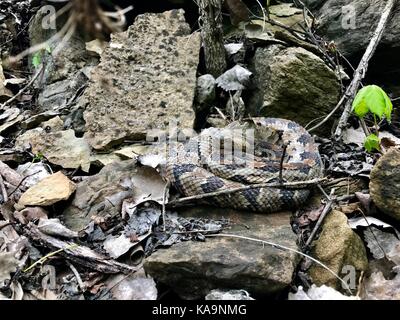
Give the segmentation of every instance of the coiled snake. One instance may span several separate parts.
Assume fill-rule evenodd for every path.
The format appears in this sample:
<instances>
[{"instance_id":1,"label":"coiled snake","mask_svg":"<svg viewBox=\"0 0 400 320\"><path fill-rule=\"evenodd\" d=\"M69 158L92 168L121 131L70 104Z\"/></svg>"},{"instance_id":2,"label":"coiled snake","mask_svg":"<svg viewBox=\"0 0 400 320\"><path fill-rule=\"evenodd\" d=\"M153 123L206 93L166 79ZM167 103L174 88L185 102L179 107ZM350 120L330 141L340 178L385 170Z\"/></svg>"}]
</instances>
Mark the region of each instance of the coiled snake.
<instances>
[{"instance_id":1,"label":"coiled snake","mask_svg":"<svg viewBox=\"0 0 400 320\"><path fill-rule=\"evenodd\" d=\"M185 196L191 196L224 190L243 187L250 184L256 184L280 181L280 177L285 182L304 181L322 177L322 164L318 148L310 134L302 127L293 121L271 118L254 118L241 123L234 122L224 129L210 128L205 130L197 136L190 139L184 144L178 144L176 156L168 159L166 169L166 176L179 193ZM208 204L223 207L261 212L272 212L294 208L304 204L310 193L309 189L298 189L258 187L226 194L220 194L201 201Z\"/></svg>"}]
</instances>

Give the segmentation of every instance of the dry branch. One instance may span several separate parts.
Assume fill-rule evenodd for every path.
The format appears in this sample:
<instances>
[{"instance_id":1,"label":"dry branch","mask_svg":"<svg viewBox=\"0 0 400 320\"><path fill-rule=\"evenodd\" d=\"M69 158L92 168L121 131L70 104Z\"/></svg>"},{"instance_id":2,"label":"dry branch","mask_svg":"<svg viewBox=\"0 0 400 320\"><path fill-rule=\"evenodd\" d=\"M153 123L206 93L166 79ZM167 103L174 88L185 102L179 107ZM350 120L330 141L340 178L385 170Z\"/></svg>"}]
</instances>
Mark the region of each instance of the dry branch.
<instances>
[{"instance_id":1,"label":"dry branch","mask_svg":"<svg viewBox=\"0 0 400 320\"><path fill-rule=\"evenodd\" d=\"M129 273L137 271L137 268L121 263L99 254L87 247L77 245L72 248L70 243L66 242L45 234L40 231L36 225L30 223L24 230L26 235L34 242L39 244L52 250L61 250L59 254L67 259L87 268L100 272L109 274L124 273Z\"/></svg>"}]
</instances>

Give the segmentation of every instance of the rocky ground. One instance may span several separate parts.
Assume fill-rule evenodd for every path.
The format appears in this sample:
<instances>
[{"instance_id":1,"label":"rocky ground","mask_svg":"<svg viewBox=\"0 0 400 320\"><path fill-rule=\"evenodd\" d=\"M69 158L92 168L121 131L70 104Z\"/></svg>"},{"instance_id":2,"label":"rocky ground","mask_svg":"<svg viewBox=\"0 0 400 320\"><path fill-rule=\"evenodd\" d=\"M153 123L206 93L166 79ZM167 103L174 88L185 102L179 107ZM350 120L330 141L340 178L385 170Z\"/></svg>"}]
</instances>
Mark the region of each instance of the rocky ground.
<instances>
[{"instance_id":1,"label":"rocky ground","mask_svg":"<svg viewBox=\"0 0 400 320\"><path fill-rule=\"evenodd\" d=\"M398 104L400 100L400 64L397 58L400 51L400 4L395 5L362 84L377 84L387 92L394 106L392 120L379 122L380 151L369 152L364 149L364 132L356 116L351 116L340 140L331 138L342 112L340 108L318 128L312 128L335 108L353 77L353 73L366 49L386 3L370 0L348 2L339 0L274 1L262 11L256 1L244 1L248 8L245 21L234 21L243 12L229 5L223 8L224 42L227 66L223 73L215 77L207 73L197 7L185 1L163 1L162 7L141 4L137 1L120 1L119 6L134 5L125 15L126 28L103 38L75 30L58 51L60 40L54 37L69 19L61 15L54 30L42 27L48 13L39 9L48 2L3 0L0 7L0 299L134 299L284 299L297 300L330 299L400 299L400 134ZM166 132L171 135L171 120L179 120L178 126L191 131L211 127L224 127L232 121L255 116L274 117L294 120L311 131L318 143L325 168L323 184L314 187L308 203L298 210L263 214L202 205L194 201L188 206L178 206L180 195L172 189L168 190L163 174L146 155L153 154L158 139ZM48 40L47 44L15 62L9 59ZM366 127L375 127L373 118L366 117Z\"/></svg>"}]
</instances>

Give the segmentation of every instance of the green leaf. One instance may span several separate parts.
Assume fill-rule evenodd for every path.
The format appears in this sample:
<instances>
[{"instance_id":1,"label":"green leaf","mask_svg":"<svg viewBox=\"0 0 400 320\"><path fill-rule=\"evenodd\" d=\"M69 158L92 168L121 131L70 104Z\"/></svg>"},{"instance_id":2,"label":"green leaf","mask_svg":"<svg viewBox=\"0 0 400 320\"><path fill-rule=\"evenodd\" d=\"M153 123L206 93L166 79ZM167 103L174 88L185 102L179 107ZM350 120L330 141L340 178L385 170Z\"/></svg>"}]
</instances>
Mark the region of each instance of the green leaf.
<instances>
[{"instance_id":1,"label":"green leaf","mask_svg":"<svg viewBox=\"0 0 400 320\"><path fill-rule=\"evenodd\" d=\"M384 93L382 89L380 87L373 85L374 86L369 86L367 89L367 95L366 97L367 105L371 113L375 114L377 116L381 119L383 116L386 110L386 102L384 97Z\"/></svg>"},{"instance_id":2,"label":"green leaf","mask_svg":"<svg viewBox=\"0 0 400 320\"><path fill-rule=\"evenodd\" d=\"M386 105L385 116L389 123L391 122L391 116L393 109L393 105L390 99L386 93L382 90L383 92Z\"/></svg>"},{"instance_id":3,"label":"green leaf","mask_svg":"<svg viewBox=\"0 0 400 320\"><path fill-rule=\"evenodd\" d=\"M359 91L355 98L353 102L353 110L357 116L362 118L369 112L375 115L381 119L384 115L390 121L393 107L392 103L387 95L383 89L378 86L374 85L370 85L363 88Z\"/></svg>"},{"instance_id":4,"label":"green leaf","mask_svg":"<svg viewBox=\"0 0 400 320\"><path fill-rule=\"evenodd\" d=\"M32 63L35 68L39 68L38 67L41 63L41 54L40 52L36 52L33 56L32 59Z\"/></svg>"},{"instance_id":5,"label":"green leaf","mask_svg":"<svg viewBox=\"0 0 400 320\"><path fill-rule=\"evenodd\" d=\"M369 109L366 102L365 95L363 91L365 89L363 89L359 91L359 92L356 96L353 102L352 109L353 107L353 110L358 117L363 118L369 111Z\"/></svg>"},{"instance_id":6,"label":"green leaf","mask_svg":"<svg viewBox=\"0 0 400 320\"><path fill-rule=\"evenodd\" d=\"M380 150L380 140L378 136L374 134L372 134L368 136L365 141L364 144L365 149L369 152L371 152L374 150Z\"/></svg>"}]
</instances>

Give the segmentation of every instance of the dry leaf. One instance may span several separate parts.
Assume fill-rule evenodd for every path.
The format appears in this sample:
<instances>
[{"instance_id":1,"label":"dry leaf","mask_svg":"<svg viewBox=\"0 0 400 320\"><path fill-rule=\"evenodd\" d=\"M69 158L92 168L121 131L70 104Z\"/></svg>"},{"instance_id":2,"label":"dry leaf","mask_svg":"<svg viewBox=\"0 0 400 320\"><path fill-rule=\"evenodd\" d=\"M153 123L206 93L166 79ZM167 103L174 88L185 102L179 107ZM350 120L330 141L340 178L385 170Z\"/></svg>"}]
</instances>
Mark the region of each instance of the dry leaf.
<instances>
[{"instance_id":1,"label":"dry leaf","mask_svg":"<svg viewBox=\"0 0 400 320\"><path fill-rule=\"evenodd\" d=\"M237 65L227 71L219 77L216 80L217 85L222 88L226 91L232 91L243 90L247 84L252 74L249 70L240 66L241 65Z\"/></svg>"},{"instance_id":2,"label":"dry leaf","mask_svg":"<svg viewBox=\"0 0 400 320\"><path fill-rule=\"evenodd\" d=\"M400 240L394 234L387 232L382 231L374 227L370 227L364 231L365 240L367 243L367 245L375 259L381 259L386 257L400 267Z\"/></svg>"},{"instance_id":3,"label":"dry leaf","mask_svg":"<svg viewBox=\"0 0 400 320\"><path fill-rule=\"evenodd\" d=\"M17 271L18 264L19 264L17 259L15 259L14 254L9 252L2 252L4 253L0 253L0 284L1 284L6 280L12 279L11 278L11 273L13 273Z\"/></svg>"},{"instance_id":4,"label":"dry leaf","mask_svg":"<svg viewBox=\"0 0 400 320\"><path fill-rule=\"evenodd\" d=\"M400 274L397 274L395 278L388 280L383 276L382 272L376 272L371 274L371 276L364 281L364 288L363 299L370 300L400 300Z\"/></svg>"}]
</instances>

